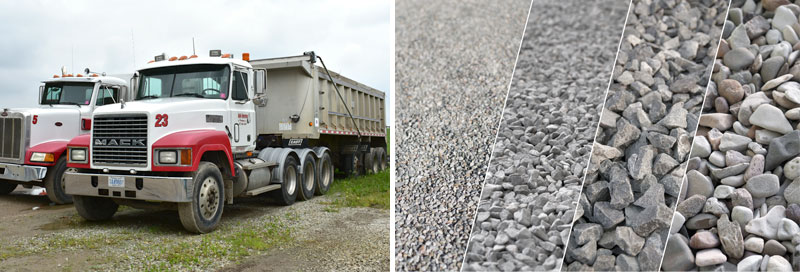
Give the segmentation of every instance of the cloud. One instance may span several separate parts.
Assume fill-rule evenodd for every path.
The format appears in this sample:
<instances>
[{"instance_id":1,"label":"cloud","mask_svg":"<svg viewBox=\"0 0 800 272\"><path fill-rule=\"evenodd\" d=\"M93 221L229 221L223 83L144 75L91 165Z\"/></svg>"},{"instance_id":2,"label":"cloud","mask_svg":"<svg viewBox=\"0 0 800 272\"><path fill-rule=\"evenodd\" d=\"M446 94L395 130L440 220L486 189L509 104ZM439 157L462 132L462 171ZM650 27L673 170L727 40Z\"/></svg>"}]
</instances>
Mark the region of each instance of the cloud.
<instances>
[{"instance_id":1,"label":"cloud","mask_svg":"<svg viewBox=\"0 0 800 272\"><path fill-rule=\"evenodd\" d=\"M111 74L131 73L162 52L171 56L192 55L192 39L194 37L197 55L206 55L210 49L220 49L239 58L243 52L249 52L253 59L298 55L305 51L313 50L323 57L330 69L387 93L387 113L393 94L389 92L391 43L394 32L390 25L390 9L393 2L388 0L374 1L367 0L347 1L326 0L314 1L187 1L76 1L3 1L0 5L0 81L0 107L35 107L40 81L60 72L60 67L65 66L72 72L80 72L86 67Z\"/></svg>"}]
</instances>

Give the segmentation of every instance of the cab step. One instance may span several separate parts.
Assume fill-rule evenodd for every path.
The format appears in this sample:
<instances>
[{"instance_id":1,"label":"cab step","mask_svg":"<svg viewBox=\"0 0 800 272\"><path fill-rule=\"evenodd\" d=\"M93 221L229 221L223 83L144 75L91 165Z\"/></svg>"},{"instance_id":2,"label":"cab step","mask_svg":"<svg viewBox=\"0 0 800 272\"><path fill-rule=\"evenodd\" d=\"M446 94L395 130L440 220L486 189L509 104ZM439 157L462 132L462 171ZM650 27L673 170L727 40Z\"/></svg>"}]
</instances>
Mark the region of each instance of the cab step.
<instances>
[{"instance_id":1,"label":"cab step","mask_svg":"<svg viewBox=\"0 0 800 272\"><path fill-rule=\"evenodd\" d=\"M249 191L248 191L244 194L247 196L254 196L265 193L271 191L276 190L281 188L281 184L273 184L271 185L265 186L260 188Z\"/></svg>"}]
</instances>

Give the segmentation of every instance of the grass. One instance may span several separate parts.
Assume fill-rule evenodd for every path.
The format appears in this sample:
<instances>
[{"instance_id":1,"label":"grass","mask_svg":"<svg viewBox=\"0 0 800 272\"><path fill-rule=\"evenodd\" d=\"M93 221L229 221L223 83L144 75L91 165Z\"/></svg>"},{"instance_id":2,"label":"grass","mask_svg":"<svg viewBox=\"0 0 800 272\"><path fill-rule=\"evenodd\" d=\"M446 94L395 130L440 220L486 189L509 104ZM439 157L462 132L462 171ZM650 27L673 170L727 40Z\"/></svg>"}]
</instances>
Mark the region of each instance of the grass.
<instances>
[{"instance_id":1,"label":"grass","mask_svg":"<svg viewBox=\"0 0 800 272\"><path fill-rule=\"evenodd\" d=\"M390 179L388 170L384 170L376 174L338 180L333 183L329 192L334 198L330 203L334 208L326 211L333 212L339 211L335 208L346 207L368 207L382 209L389 209L390 205L390 197L389 193L390 187Z\"/></svg>"}]
</instances>

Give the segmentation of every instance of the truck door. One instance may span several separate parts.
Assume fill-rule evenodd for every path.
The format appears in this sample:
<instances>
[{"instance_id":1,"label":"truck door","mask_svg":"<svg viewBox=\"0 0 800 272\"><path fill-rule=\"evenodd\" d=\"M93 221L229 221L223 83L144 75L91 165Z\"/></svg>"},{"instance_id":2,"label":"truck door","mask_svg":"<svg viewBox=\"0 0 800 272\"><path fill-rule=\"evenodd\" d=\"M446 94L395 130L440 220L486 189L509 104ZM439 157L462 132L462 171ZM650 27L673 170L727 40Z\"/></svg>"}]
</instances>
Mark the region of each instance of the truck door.
<instances>
[{"instance_id":1,"label":"truck door","mask_svg":"<svg viewBox=\"0 0 800 272\"><path fill-rule=\"evenodd\" d=\"M252 86L251 77L246 69L234 69L232 80L231 99L229 100L231 119L231 135L232 133L231 144L234 152L239 153L249 151L253 151L255 148L256 135L255 124L255 115L254 104L250 96L252 93Z\"/></svg>"}]
</instances>

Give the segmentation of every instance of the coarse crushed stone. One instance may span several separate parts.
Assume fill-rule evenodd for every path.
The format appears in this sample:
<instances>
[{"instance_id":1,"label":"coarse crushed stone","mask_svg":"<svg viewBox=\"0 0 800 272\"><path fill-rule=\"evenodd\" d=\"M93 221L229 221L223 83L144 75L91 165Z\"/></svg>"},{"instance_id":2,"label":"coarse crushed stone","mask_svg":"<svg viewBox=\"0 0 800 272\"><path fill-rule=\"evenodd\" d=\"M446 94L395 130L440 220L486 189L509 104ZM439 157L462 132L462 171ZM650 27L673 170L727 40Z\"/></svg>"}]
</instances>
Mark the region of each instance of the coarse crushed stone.
<instances>
[{"instance_id":1,"label":"coarse crushed stone","mask_svg":"<svg viewBox=\"0 0 800 272\"><path fill-rule=\"evenodd\" d=\"M676 202L681 189L681 181L686 169L686 162L696 128L727 8L728 1L648 0L634 0L632 2L609 89L593 151L577 209L562 270L573 271L601 270L648 271L659 269Z\"/></svg>"},{"instance_id":2,"label":"coarse crushed stone","mask_svg":"<svg viewBox=\"0 0 800 272\"><path fill-rule=\"evenodd\" d=\"M474 0L458 1L452 0L442 1L401 0L396 2L396 149L396 201L395 206L396 270L459 270L465 250L496 131L531 2L527 0L482 1Z\"/></svg>"}]
</instances>

